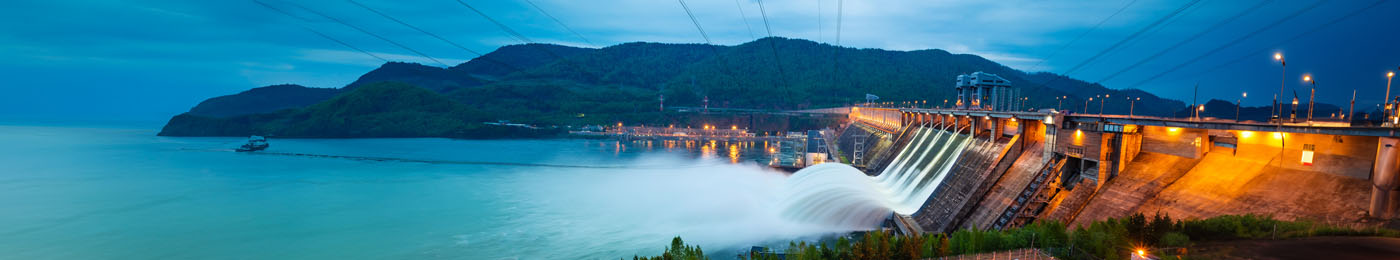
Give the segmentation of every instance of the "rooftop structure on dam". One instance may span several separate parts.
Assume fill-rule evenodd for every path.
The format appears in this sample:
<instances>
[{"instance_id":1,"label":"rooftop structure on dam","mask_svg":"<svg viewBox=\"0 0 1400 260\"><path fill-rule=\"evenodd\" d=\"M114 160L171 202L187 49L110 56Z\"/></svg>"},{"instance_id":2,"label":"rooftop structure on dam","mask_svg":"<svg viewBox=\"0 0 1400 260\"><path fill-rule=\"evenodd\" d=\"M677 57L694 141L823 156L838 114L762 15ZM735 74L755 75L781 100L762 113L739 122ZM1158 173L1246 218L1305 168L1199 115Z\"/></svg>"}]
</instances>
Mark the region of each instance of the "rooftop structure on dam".
<instances>
[{"instance_id":1,"label":"rooftop structure on dam","mask_svg":"<svg viewBox=\"0 0 1400 260\"><path fill-rule=\"evenodd\" d=\"M1228 214L1265 214L1286 219L1309 219L1340 224L1395 220L1400 201L1400 128L1327 124L1273 124L1227 120L1169 118L1114 115L1071 115L1050 110L1027 112L971 109L869 108L851 109L852 126L840 132L834 146L842 158L859 157L867 174L886 174L902 171L940 172L940 169L919 169L941 164L919 162L919 158L939 158L928 147L937 147L919 129L940 129L986 144L983 148L955 151L947 156L955 159L931 185L937 186L920 210L906 217L917 222L923 231L936 232L967 228L1000 229L1048 219L1077 225L1137 213L1166 213L1175 218L1202 218Z\"/></svg>"},{"instance_id":2,"label":"rooftop structure on dam","mask_svg":"<svg viewBox=\"0 0 1400 260\"><path fill-rule=\"evenodd\" d=\"M999 76L979 71L964 75L957 76L956 87L958 98L955 104L957 108L1004 111L1016 110L1014 100L1017 95L1011 87L1011 82Z\"/></svg>"}]
</instances>

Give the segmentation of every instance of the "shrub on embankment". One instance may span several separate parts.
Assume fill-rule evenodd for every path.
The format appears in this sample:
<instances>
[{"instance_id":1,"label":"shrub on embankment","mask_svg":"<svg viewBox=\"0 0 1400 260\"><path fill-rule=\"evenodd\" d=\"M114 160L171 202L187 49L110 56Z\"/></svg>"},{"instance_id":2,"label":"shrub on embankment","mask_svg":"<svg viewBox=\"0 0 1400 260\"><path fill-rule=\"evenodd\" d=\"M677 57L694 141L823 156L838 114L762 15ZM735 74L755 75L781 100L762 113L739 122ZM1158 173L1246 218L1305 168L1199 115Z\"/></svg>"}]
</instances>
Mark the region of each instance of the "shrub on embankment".
<instances>
[{"instance_id":1,"label":"shrub on embankment","mask_svg":"<svg viewBox=\"0 0 1400 260\"><path fill-rule=\"evenodd\" d=\"M1278 220L1268 216L1250 215L1226 215L1213 218L1175 221L1165 215L1148 216L1137 214L1127 217L1093 222L1087 226L1070 229L1058 222L1038 222L1023 227L997 231L966 229L947 234L940 233L917 236L903 236L881 231L867 232L852 239L841 237L831 245L824 243L790 242L787 249L777 252L751 252L738 256L742 259L917 259L993 252L1027 248L1039 248L1050 254L1063 259L1124 259L1137 248L1188 248L1196 242L1247 239L1278 239L1320 236L1373 236L1400 237L1400 231L1371 227L1349 227L1325 224L1307 220L1291 221ZM676 238L663 256L636 259L706 259L702 254L697 256L684 254L691 248ZM1168 255L1159 255L1169 260L1177 257ZM699 253L699 248L694 246L693 251Z\"/></svg>"}]
</instances>

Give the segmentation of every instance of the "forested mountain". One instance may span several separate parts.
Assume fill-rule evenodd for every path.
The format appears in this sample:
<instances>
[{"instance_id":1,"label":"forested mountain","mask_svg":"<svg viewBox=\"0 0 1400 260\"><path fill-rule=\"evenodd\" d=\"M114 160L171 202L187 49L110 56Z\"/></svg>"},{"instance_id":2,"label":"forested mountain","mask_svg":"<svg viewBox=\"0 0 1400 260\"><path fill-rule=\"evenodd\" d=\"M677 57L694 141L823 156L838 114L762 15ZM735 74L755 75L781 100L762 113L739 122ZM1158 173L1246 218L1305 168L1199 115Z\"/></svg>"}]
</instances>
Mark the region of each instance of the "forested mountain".
<instances>
[{"instance_id":1,"label":"forested mountain","mask_svg":"<svg viewBox=\"0 0 1400 260\"><path fill-rule=\"evenodd\" d=\"M214 117L226 117L254 113L267 113L289 108L296 108L303 107L323 101L339 93L340 89L326 88L310 88L298 85L284 84L286 85L275 85L251 89L237 94L211 98L200 103L189 111L189 114Z\"/></svg>"},{"instance_id":2,"label":"forested mountain","mask_svg":"<svg viewBox=\"0 0 1400 260\"><path fill-rule=\"evenodd\" d=\"M1022 72L972 54L954 54L941 50L897 51L840 47L806 40L770 37L734 46L715 46L699 44L627 43L596 49L543 44L510 45L454 67L444 68L397 62L386 63L343 88L343 92L378 82L397 82L424 88L481 114L484 121L506 120L545 125L610 124L614 122L657 122L667 115L658 112L659 98L664 95L666 106L699 106L707 96L711 107L774 109L797 109L840 106L860 102L867 93L881 96L883 101L913 101L935 106L955 97L954 81L957 75L980 71L999 75L1011 81L1031 108L1058 108L1081 113L1089 96L1108 95L1101 108L1108 113L1127 114L1130 98L1135 99L1134 113L1140 115L1172 116L1187 106L1184 102L1161 98L1140 90L1117 90L1053 74ZM330 99L330 95L300 95L297 101L268 106L249 100L266 99L266 95L239 94L207 100L187 113L202 120L226 119L308 106L310 98ZM1092 114L1099 111L1100 99L1087 106ZM194 118L177 116L170 124ZM256 120L263 117L252 116L239 120ZM218 132L214 131L184 131L180 133ZM197 125L180 122L184 128Z\"/></svg>"},{"instance_id":3,"label":"forested mountain","mask_svg":"<svg viewBox=\"0 0 1400 260\"><path fill-rule=\"evenodd\" d=\"M458 137L467 138L526 137L537 133L532 131L480 124L489 116L424 88L397 82L366 83L319 103L303 108L286 109L271 113L252 114L229 117L211 117L187 114L176 116L159 133L164 136L174 136L273 135L283 137L343 138L348 137Z\"/></svg>"}]
</instances>

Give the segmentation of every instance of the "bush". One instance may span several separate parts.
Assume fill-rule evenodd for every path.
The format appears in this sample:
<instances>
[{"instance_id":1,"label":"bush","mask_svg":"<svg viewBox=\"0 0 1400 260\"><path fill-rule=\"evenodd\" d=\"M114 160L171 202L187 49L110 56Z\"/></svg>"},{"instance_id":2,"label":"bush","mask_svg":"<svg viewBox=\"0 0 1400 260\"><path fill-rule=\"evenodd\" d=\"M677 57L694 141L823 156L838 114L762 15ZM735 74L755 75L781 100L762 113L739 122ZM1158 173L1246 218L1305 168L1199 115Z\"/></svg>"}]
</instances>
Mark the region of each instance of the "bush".
<instances>
[{"instance_id":1,"label":"bush","mask_svg":"<svg viewBox=\"0 0 1400 260\"><path fill-rule=\"evenodd\" d=\"M1164 234L1158 243L1159 246L1166 247L1185 247L1190 246L1191 242L1188 236L1182 233L1178 232L1169 232Z\"/></svg>"},{"instance_id":2,"label":"bush","mask_svg":"<svg viewBox=\"0 0 1400 260\"><path fill-rule=\"evenodd\" d=\"M1165 215L1155 215L1150 219L1141 213L1120 219L1110 219L1094 222L1087 226L1068 231L1063 223L1051 221L1033 223L1022 227L1005 230L985 230L966 229L947 234L927 234L920 236L898 236L882 231L868 231L853 241L844 237L838 238L832 247L822 243L793 242L783 251L788 259L914 259L931 258L1028 248L1043 248L1063 259L1124 259L1131 248L1156 246L1161 247L1190 247L1193 240L1202 241L1240 239L1285 238L1317 236L1377 236L1400 237L1400 231L1381 228L1354 228L1319 224L1308 221L1280 221L1267 216L1249 215L1229 215L1197 220L1173 221ZM663 256L637 259L706 259L698 247L685 246L679 238L675 238ZM751 254L740 258L757 259L779 259L775 254Z\"/></svg>"}]
</instances>

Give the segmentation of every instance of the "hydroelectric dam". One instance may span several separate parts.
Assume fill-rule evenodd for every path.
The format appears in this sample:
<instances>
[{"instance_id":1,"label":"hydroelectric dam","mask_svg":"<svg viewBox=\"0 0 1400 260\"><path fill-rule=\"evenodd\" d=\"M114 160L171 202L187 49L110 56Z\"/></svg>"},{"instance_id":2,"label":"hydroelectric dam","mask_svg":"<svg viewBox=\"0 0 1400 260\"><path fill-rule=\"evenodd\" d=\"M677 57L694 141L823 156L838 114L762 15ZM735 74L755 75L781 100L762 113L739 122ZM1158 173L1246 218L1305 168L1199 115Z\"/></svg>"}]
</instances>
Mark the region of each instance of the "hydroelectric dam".
<instances>
[{"instance_id":1,"label":"hydroelectric dam","mask_svg":"<svg viewBox=\"0 0 1400 260\"><path fill-rule=\"evenodd\" d=\"M1072 226L1139 213L1150 215L1162 213L1178 219L1201 218L1230 214L1270 215L1282 219L1306 219L1335 224L1382 224L1391 221L1400 205L1400 153L1400 128L1346 126L1299 123L1270 123L1112 115L1078 115L1049 110L1032 112L948 109L852 107L841 109L850 119L828 139L830 154L843 164L819 164L797 171L786 184L786 217L856 227L885 226L900 232L949 232L964 228L1003 229L1040 221L1061 221Z\"/></svg>"}]
</instances>

